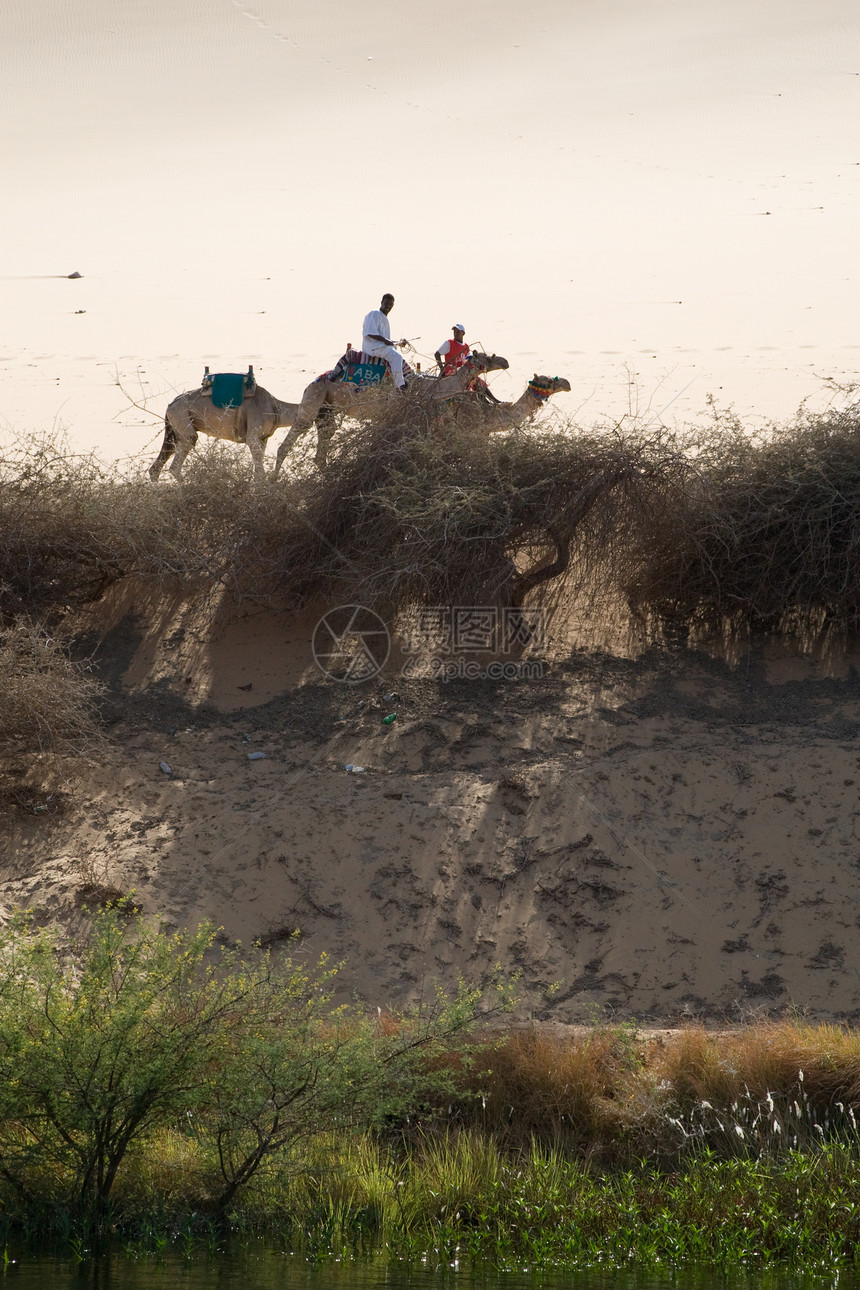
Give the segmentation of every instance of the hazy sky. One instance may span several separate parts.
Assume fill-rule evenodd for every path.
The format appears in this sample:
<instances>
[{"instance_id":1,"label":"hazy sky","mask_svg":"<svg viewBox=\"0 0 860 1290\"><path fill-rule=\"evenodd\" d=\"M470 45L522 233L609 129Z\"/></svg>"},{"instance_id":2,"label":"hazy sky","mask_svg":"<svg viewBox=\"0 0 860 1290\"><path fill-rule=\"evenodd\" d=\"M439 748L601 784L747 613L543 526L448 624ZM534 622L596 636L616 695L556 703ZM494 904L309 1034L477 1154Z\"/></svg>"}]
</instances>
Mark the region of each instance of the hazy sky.
<instances>
[{"instance_id":1,"label":"hazy sky","mask_svg":"<svg viewBox=\"0 0 860 1290\"><path fill-rule=\"evenodd\" d=\"M0 350L0 432L67 423L75 440L114 455L135 451L152 437L112 385L115 369L162 413L171 391L197 385L204 361L229 371L253 361L261 380L281 397L297 399L308 379L332 363L385 289L396 293L393 327L430 356L455 321L512 363L493 388L515 396L534 370L567 375L575 388L564 407L589 421L618 413L629 368L644 398L693 412L709 393L767 415L784 415L821 376L857 380L860 159L860 11L855 0L482 0L456 8L413 0L368 0L360 6L325 0L11 0L0 16L4 198L0 211L0 272L5 303Z\"/></svg>"}]
</instances>

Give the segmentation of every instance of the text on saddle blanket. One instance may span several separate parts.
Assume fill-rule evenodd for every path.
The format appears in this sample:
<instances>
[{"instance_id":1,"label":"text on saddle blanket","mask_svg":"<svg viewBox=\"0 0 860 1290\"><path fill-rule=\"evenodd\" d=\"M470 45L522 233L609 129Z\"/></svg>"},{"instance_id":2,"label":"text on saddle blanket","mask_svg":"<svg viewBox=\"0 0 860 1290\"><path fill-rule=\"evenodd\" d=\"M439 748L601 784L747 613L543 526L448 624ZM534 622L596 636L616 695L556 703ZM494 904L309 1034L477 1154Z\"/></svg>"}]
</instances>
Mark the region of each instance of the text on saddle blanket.
<instances>
[{"instance_id":1,"label":"text on saddle blanket","mask_svg":"<svg viewBox=\"0 0 860 1290\"><path fill-rule=\"evenodd\" d=\"M329 383L344 382L361 388L371 388L380 385L388 373L388 364L384 358L355 350L349 346L333 368L317 377L315 382L325 382ZM405 361L403 367L404 376L408 377L412 370Z\"/></svg>"}]
</instances>

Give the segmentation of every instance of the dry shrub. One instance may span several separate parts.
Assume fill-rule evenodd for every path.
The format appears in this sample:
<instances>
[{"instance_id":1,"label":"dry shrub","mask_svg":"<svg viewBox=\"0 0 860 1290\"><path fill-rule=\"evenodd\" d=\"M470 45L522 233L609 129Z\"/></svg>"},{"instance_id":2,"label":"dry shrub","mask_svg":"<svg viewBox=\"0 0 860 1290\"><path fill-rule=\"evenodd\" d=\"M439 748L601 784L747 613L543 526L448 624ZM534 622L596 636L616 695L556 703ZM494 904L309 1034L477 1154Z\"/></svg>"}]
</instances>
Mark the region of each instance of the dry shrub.
<instances>
[{"instance_id":1,"label":"dry shrub","mask_svg":"<svg viewBox=\"0 0 860 1290\"><path fill-rule=\"evenodd\" d=\"M776 1105L787 1134L793 1106L800 1105L809 1130L817 1116L825 1126L836 1122L839 1103L847 1108L860 1104L860 1033L840 1026L785 1020L755 1024L730 1032L710 1032L696 1026L671 1035L649 1036L632 1026L599 1027L565 1037L537 1030L515 1031L478 1053L469 1069L456 1066L458 1085L470 1094L456 1102L456 1124L492 1135L504 1148L521 1149L534 1142L605 1160L633 1159L642 1150L668 1158L704 1140L731 1154L750 1149L754 1137L749 1128L769 1103L772 1115L762 1117L766 1133ZM679 1116L687 1124L687 1134L679 1135ZM742 1122L743 1135L732 1128Z\"/></svg>"},{"instance_id":2,"label":"dry shrub","mask_svg":"<svg viewBox=\"0 0 860 1290\"><path fill-rule=\"evenodd\" d=\"M90 911L101 909L117 908L123 917L131 918L143 913L143 906L115 884L85 883L75 893L74 902L80 908Z\"/></svg>"},{"instance_id":3,"label":"dry shrub","mask_svg":"<svg viewBox=\"0 0 860 1290\"><path fill-rule=\"evenodd\" d=\"M48 752L65 755L81 752L99 742L98 727L92 711L101 689L81 665L71 661L58 641L36 626L20 619L5 628L0 625L0 674L4 679L0 694L0 759Z\"/></svg>"},{"instance_id":4,"label":"dry shrub","mask_svg":"<svg viewBox=\"0 0 860 1290\"><path fill-rule=\"evenodd\" d=\"M654 511L645 533L638 565L626 588L637 609L673 623L717 625L736 618L773 629L796 631L828 625L855 626L860 620L860 403L816 415L801 414L788 427L771 427L752 435L732 414L717 414L711 428L697 432L685 446L692 470L667 512Z\"/></svg>"},{"instance_id":5,"label":"dry shrub","mask_svg":"<svg viewBox=\"0 0 860 1290\"><path fill-rule=\"evenodd\" d=\"M40 619L100 596L110 583L126 576L184 583L190 589L222 587L234 601L296 609L319 597L367 605L391 620L417 606L529 604L551 609L561 594L616 604L625 598L644 615L682 626L742 619L786 630L823 622L851 625L860 621L860 409L798 417L789 427L753 434L725 413L681 438L640 419L590 431L563 424L488 436L475 431L438 428L423 409L406 399L370 423L344 423L322 474L296 456L290 475L255 485L247 454L232 446L204 440L189 463L182 486L104 472L95 462L47 441L25 444L0 459L0 621L22 613Z\"/></svg>"},{"instance_id":6,"label":"dry shrub","mask_svg":"<svg viewBox=\"0 0 860 1290\"><path fill-rule=\"evenodd\" d=\"M272 560L295 595L305 599L320 593L349 597L392 615L418 605L520 604L527 593L531 604L549 603L573 559L576 580L603 587L612 581L644 513L659 504L679 459L657 431L651 437L613 432L597 434L531 430L489 437L466 431L439 432L417 408L397 415L352 429L340 437L325 473L304 480L300 520L278 535L270 535Z\"/></svg>"},{"instance_id":7,"label":"dry shrub","mask_svg":"<svg viewBox=\"0 0 860 1290\"><path fill-rule=\"evenodd\" d=\"M225 587L235 599L297 607L320 595L345 596L395 613L417 604L520 603L525 594L544 600L551 581L568 570L573 546L578 579L607 583L641 516L657 503L678 460L657 434L650 438L620 433L529 432L489 437L464 431L442 434L429 425L420 408L407 407L396 416L343 430L327 470L254 485L250 467L233 447L207 441L196 453L182 487L107 475L92 460L34 445L0 461L0 563L1 611L37 614L98 598L110 583L128 575Z\"/></svg>"},{"instance_id":8,"label":"dry shrub","mask_svg":"<svg viewBox=\"0 0 860 1290\"><path fill-rule=\"evenodd\" d=\"M0 617L22 613L43 618L99 598L111 584L131 574L158 582L181 578L190 589L241 576L243 547L252 551L256 496L249 471L219 444L200 454L199 468L186 487L154 487L147 481L109 474L91 458L63 452L62 443L51 448L38 442L0 458Z\"/></svg>"},{"instance_id":9,"label":"dry shrub","mask_svg":"<svg viewBox=\"0 0 860 1290\"><path fill-rule=\"evenodd\" d=\"M50 768L43 759L39 768L41 772L38 783L24 777L33 770L19 759L5 761L0 757L0 817L10 811L26 815L44 815L57 817L65 814L69 804L69 794L54 787L49 791L44 782Z\"/></svg>"},{"instance_id":10,"label":"dry shrub","mask_svg":"<svg viewBox=\"0 0 860 1290\"><path fill-rule=\"evenodd\" d=\"M593 1150L618 1133L624 1089L629 1086L642 1057L634 1033L625 1027L607 1029L597 1028L581 1036L564 1038L536 1030L512 1033L499 1045L481 1057L477 1081L483 1096L480 1111L472 1110L477 1125L508 1145L525 1146L533 1140L549 1145L562 1145L574 1150Z\"/></svg>"},{"instance_id":11,"label":"dry shrub","mask_svg":"<svg viewBox=\"0 0 860 1290\"><path fill-rule=\"evenodd\" d=\"M746 1094L762 1099L769 1094L789 1094L801 1086L812 1104L821 1108L839 1100L851 1105L860 1101L860 1034L839 1026L828 1024L811 1025L789 1020L756 1024L739 1031L720 1034L697 1029L686 1030L662 1049L653 1073L672 1087L680 1107L704 1101L724 1108Z\"/></svg>"},{"instance_id":12,"label":"dry shrub","mask_svg":"<svg viewBox=\"0 0 860 1290\"><path fill-rule=\"evenodd\" d=\"M24 612L35 618L78 594L83 598L95 597L106 583L104 573L115 565L116 554L107 540L106 528L98 504L104 474L94 459L69 452L61 436L20 441L0 457L0 610L5 618Z\"/></svg>"}]
</instances>

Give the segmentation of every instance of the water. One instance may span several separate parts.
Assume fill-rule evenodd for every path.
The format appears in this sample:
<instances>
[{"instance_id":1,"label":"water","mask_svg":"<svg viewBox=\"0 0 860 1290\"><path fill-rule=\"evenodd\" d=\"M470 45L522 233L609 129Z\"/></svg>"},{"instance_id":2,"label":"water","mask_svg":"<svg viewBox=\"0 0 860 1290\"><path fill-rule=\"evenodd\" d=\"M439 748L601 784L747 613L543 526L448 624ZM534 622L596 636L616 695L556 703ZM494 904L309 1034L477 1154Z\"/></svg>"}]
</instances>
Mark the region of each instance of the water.
<instances>
[{"instance_id":1,"label":"water","mask_svg":"<svg viewBox=\"0 0 860 1290\"><path fill-rule=\"evenodd\" d=\"M317 1263L298 1255L262 1248L252 1251L186 1259L171 1254L162 1258L135 1260L120 1252L95 1260L78 1261L42 1256L27 1256L6 1266L5 1281L21 1290L143 1290L273 1290L393 1290L511 1290L810 1290L838 1285L845 1290L860 1290L860 1281L853 1272L817 1276L774 1270L757 1274L744 1270L721 1272L705 1268L612 1270L591 1268L578 1271L533 1272L527 1269L508 1271L475 1267L407 1265L381 1258Z\"/></svg>"}]
</instances>

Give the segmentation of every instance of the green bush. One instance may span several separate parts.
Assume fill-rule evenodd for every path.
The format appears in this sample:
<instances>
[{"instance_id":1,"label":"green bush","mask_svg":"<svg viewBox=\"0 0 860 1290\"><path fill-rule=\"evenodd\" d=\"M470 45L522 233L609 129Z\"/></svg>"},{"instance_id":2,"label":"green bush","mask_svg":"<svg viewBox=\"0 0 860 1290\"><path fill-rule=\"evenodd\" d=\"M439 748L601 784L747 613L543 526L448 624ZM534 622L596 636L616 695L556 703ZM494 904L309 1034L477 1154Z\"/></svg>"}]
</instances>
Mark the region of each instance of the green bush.
<instances>
[{"instance_id":1,"label":"green bush","mask_svg":"<svg viewBox=\"0 0 860 1290\"><path fill-rule=\"evenodd\" d=\"M104 1210L129 1150L169 1126L190 1125L216 1157L221 1181L214 1208L223 1213L238 1192L277 1154L332 1127L368 1128L391 1116L403 1116L451 1078L432 1056L464 1040L475 1019L481 992L461 989L455 999L444 996L396 1020L368 1016L358 1006L335 1007L332 998L333 969L323 959L308 969L296 965L287 953L258 952L245 959L238 949L218 948L213 927L167 935L154 923L133 921L123 903L95 914L88 934L74 956L62 957L54 933L15 920L0 941L0 1174L21 1198L39 1194L85 1212Z\"/></svg>"}]
</instances>

